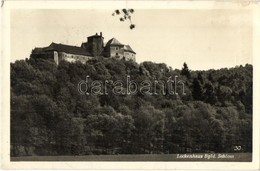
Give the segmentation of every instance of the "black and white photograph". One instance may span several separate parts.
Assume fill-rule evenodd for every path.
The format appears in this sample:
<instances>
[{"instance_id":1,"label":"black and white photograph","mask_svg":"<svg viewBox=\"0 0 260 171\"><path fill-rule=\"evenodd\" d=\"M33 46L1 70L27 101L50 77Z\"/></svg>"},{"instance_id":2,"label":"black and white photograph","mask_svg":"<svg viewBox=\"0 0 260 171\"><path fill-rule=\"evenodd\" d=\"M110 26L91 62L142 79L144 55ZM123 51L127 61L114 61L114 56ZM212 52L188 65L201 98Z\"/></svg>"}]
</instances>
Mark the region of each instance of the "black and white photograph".
<instances>
[{"instance_id":1,"label":"black and white photograph","mask_svg":"<svg viewBox=\"0 0 260 171\"><path fill-rule=\"evenodd\" d=\"M223 162L227 164L232 162L249 164L255 162L254 154L259 153L259 147L256 152L253 146L260 146L254 143L254 131L259 131L254 120L259 117L254 114L254 71L256 67L254 59L255 37L255 12L254 7L260 4L234 4L235 8L169 8L158 7L152 8L138 7L126 1L120 5L99 8L91 7L85 8L56 8L15 8L9 10L9 56L2 58L8 58L9 86L7 90L10 95L8 100L10 113L5 113L9 118L9 136L8 159L11 163L38 162L125 162L134 164L138 162L158 162L179 163L183 165L188 162L219 163Z\"/></svg>"}]
</instances>

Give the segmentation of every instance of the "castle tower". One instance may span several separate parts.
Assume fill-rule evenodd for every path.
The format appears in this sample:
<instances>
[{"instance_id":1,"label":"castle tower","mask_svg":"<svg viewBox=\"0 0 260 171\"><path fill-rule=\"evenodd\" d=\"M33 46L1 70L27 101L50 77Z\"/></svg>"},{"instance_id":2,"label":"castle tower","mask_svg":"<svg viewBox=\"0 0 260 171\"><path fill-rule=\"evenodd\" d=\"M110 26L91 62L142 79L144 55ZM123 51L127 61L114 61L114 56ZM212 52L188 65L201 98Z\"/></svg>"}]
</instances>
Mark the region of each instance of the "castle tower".
<instances>
[{"instance_id":1,"label":"castle tower","mask_svg":"<svg viewBox=\"0 0 260 171\"><path fill-rule=\"evenodd\" d=\"M101 31L99 36L96 32L96 35L91 36L87 37L87 42L83 43L82 43L81 47L85 48L88 52L90 52L92 56L97 57L95 56L100 56L102 52L104 47L104 43L103 41L104 39L102 35L102 33Z\"/></svg>"}]
</instances>

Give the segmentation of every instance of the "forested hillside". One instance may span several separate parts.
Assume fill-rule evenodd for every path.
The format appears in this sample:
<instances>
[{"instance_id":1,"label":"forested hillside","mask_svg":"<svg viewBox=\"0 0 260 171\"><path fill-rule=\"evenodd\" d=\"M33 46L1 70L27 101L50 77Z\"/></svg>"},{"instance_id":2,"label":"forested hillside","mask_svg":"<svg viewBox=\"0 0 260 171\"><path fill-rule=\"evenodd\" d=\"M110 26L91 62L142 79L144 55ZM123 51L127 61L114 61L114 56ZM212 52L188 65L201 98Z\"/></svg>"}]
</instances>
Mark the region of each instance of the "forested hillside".
<instances>
[{"instance_id":1,"label":"forested hillside","mask_svg":"<svg viewBox=\"0 0 260 171\"><path fill-rule=\"evenodd\" d=\"M158 64L150 62L144 62L140 64L130 61L97 58L86 63L87 64L62 62L57 66L53 61L41 59L29 59L17 61L11 64L11 156L28 155L75 155L98 154L139 154L203 152L252 152L252 66L248 65L227 69L200 71L190 71L185 63L183 68L173 69L165 64ZM91 80L125 80L127 75L131 76L131 79L140 82L144 80L166 80L170 77L176 76L185 83L185 94L174 95L164 94L158 90L158 94L146 95L139 93L131 95L118 95L111 93L107 95L83 95L78 92L78 83L88 75ZM108 87L108 91L111 91L112 87Z\"/></svg>"}]
</instances>

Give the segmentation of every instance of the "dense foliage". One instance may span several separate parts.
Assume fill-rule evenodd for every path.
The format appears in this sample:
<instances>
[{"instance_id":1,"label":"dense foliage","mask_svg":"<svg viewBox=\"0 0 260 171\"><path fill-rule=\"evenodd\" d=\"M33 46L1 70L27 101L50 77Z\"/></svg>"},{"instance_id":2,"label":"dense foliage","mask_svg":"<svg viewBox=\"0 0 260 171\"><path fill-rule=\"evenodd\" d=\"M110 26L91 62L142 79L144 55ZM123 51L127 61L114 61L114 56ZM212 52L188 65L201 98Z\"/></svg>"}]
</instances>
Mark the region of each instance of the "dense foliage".
<instances>
[{"instance_id":1,"label":"dense foliage","mask_svg":"<svg viewBox=\"0 0 260 171\"><path fill-rule=\"evenodd\" d=\"M97 154L126 154L208 152L235 152L234 149L240 152L252 152L252 66L248 65L227 69L200 71L190 71L186 63L181 71L164 65L150 62L144 62L140 64L130 61L97 58L87 62L87 64L62 62L57 66L52 60L38 59L29 59L17 61L11 64L11 156L28 155L74 155ZM132 95L116 95L112 93L108 95L83 95L79 93L77 87L79 82L88 75L91 80L125 80L127 75L138 82L145 80L166 80L177 75L179 80L185 81L185 94L180 93L176 95L164 94L160 90L158 94L146 95L139 93ZM107 90L111 91L112 87Z\"/></svg>"}]
</instances>

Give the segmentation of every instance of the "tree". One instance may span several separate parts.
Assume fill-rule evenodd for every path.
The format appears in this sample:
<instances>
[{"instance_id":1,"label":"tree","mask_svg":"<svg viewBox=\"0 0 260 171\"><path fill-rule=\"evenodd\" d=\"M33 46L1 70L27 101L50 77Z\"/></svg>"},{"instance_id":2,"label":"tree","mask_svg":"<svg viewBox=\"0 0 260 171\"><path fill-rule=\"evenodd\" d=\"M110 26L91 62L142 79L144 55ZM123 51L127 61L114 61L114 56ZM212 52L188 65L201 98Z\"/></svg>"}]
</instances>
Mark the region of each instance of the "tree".
<instances>
[{"instance_id":1,"label":"tree","mask_svg":"<svg viewBox=\"0 0 260 171\"><path fill-rule=\"evenodd\" d=\"M211 71L208 76L208 80L212 82L214 81L213 77L211 73Z\"/></svg>"},{"instance_id":2,"label":"tree","mask_svg":"<svg viewBox=\"0 0 260 171\"><path fill-rule=\"evenodd\" d=\"M208 103L212 104L212 105L216 103L217 101L216 92L215 94L214 88L211 82L207 82L209 83L206 83L204 87L205 91L203 94L204 99L206 103Z\"/></svg>"},{"instance_id":3,"label":"tree","mask_svg":"<svg viewBox=\"0 0 260 171\"><path fill-rule=\"evenodd\" d=\"M161 151L162 151L163 147L164 134L165 126L165 115L161 110L155 109L153 106L150 105L146 106L141 106L136 112L134 116L135 125L136 129L134 133L134 142L133 146L135 153L157 153Z\"/></svg>"},{"instance_id":4,"label":"tree","mask_svg":"<svg viewBox=\"0 0 260 171\"><path fill-rule=\"evenodd\" d=\"M202 76L202 74L203 73L199 72L197 77L200 82L200 84L204 85L202 84L204 84L204 80Z\"/></svg>"},{"instance_id":5,"label":"tree","mask_svg":"<svg viewBox=\"0 0 260 171\"><path fill-rule=\"evenodd\" d=\"M107 154L114 153L116 148L120 147L121 148L125 147L126 145L130 143L130 139L129 139L132 133L133 127L134 129L133 123L133 119L128 115L122 115L121 113L117 113L112 107L108 106L109 107L101 107L96 109L95 114L90 115L86 118L85 125L85 131L87 138L88 145L92 148L100 149L104 148L105 149L101 152ZM109 150L113 150L110 153ZM121 150L126 151L126 150L121 149Z\"/></svg>"},{"instance_id":6,"label":"tree","mask_svg":"<svg viewBox=\"0 0 260 171\"><path fill-rule=\"evenodd\" d=\"M184 62L183 67L181 71L181 75L182 75L186 76L189 80L191 78L190 71L186 63L185 64Z\"/></svg>"},{"instance_id":7,"label":"tree","mask_svg":"<svg viewBox=\"0 0 260 171\"><path fill-rule=\"evenodd\" d=\"M33 118L30 116L34 115L34 111L28 111L28 110L31 106L30 100L30 96L26 96L22 95L20 96L16 96L13 92L11 95L11 113L10 117L11 123L11 156L29 155L28 150L25 153L21 151L22 147L26 149L27 149L33 146L33 143L31 139L30 129L32 126L34 122L30 120Z\"/></svg>"},{"instance_id":8,"label":"tree","mask_svg":"<svg viewBox=\"0 0 260 171\"><path fill-rule=\"evenodd\" d=\"M197 78L194 78L193 83L192 91L192 95L195 100L202 100L203 99L202 94L203 96L203 90L201 85Z\"/></svg>"},{"instance_id":9,"label":"tree","mask_svg":"<svg viewBox=\"0 0 260 171\"><path fill-rule=\"evenodd\" d=\"M218 100L221 104L223 106L230 106L232 105L230 101L231 100L232 90L227 86L218 86L217 90L217 94Z\"/></svg>"}]
</instances>

